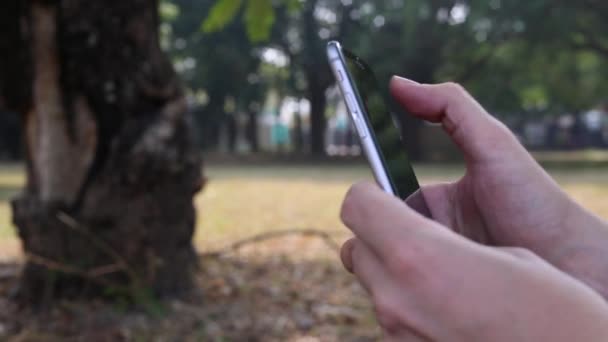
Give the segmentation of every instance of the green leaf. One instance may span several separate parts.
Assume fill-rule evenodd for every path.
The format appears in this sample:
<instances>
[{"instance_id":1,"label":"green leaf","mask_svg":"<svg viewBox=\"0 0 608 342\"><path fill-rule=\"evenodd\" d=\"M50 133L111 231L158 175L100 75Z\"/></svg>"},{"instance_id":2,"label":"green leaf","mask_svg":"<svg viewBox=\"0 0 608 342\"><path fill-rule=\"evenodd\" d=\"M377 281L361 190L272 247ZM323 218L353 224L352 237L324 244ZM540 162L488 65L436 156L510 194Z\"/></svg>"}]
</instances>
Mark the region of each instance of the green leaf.
<instances>
[{"instance_id":1,"label":"green leaf","mask_svg":"<svg viewBox=\"0 0 608 342\"><path fill-rule=\"evenodd\" d=\"M275 13L272 4L272 0L248 0L245 12L245 22L248 35L251 41L255 43L265 41L270 37L271 30L275 20Z\"/></svg>"},{"instance_id":2,"label":"green leaf","mask_svg":"<svg viewBox=\"0 0 608 342\"><path fill-rule=\"evenodd\" d=\"M202 25L202 30L206 33L216 32L222 29L234 19L242 5L242 0L218 0L214 6L212 7L208 16L204 21Z\"/></svg>"},{"instance_id":3,"label":"green leaf","mask_svg":"<svg viewBox=\"0 0 608 342\"><path fill-rule=\"evenodd\" d=\"M175 4L169 1L162 1L159 5L159 10L160 18L161 16L163 22L170 22L176 20L180 13L180 11L179 7Z\"/></svg>"}]
</instances>

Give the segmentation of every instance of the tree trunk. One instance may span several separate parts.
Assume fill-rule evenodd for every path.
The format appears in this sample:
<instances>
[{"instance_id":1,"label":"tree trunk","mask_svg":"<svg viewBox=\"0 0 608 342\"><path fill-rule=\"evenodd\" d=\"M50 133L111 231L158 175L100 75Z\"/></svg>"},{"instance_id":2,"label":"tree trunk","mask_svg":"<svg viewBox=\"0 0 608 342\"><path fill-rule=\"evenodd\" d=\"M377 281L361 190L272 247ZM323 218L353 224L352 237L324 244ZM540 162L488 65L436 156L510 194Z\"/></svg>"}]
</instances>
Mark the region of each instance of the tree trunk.
<instances>
[{"instance_id":1,"label":"tree trunk","mask_svg":"<svg viewBox=\"0 0 608 342\"><path fill-rule=\"evenodd\" d=\"M301 154L304 152L304 141L303 124L300 111L299 110L295 113L294 120L293 134L294 148L296 153Z\"/></svg>"},{"instance_id":2,"label":"tree trunk","mask_svg":"<svg viewBox=\"0 0 608 342\"><path fill-rule=\"evenodd\" d=\"M226 114L224 121L224 126L226 129L228 144L227 143L228 152L232 154L236 153L237 146L238 130L238 126L236 117L236 113Z\"/></svg>"},{"instance_id":3,"label":"tree trunk","mask_svg":"<svg viewBox=\"0 0 608 342\"><path fill-rule=\"evenodd\" d=\"M316 156L322 156L326 155L325 146L326 121L325 112L327 101L325 93L329 86L334 82L330 67L325 56L326 41L320 39L318 34L320 27L315 15L317 8L318 0L305 1L302 10L303 42L304 50L302 54L306 76L308 94L308 98L311 104L310 121L311 141L311 153Z\"/></svg>"},{"instance_id":4,"label":"tree trunk","mask_svg":"<svg viewBox=\"0 0 608 342\"><path fill-rule=\"evenodd\" d=\"M205 150L213 150L218 148L220 143L220 131L222 127L222 122L226 115L224 110L226 95L225 93L211 93L209 96L209 102L202 110L197 113L197 123L199 126L199 130L203 136L202 137L202 144Z\"/></svg>"},{"instance_id":5,"label":"tree trunk","mask_svg":"<svg viewBox=\"0 0 608 342\"><path fill-rule=\"evenodd\" d=\"M325 138L326 120L325 115L326 103L325 88L313 84L308 87L310 87L310 93L311 111L310 115L311 129L311 151L313 155L320 156L325 156Z\"/></svg>"},{"instance_id":6,"label":"tree trunk","mask_svg":"<svg viewBox=\"0 0 608 342\"><path fill-rule=\"evenodd\" d=\"M257 114L255 111L249 110L247 113L248 118L246 130L247 140L249 141L251 152L255 153L259 153L259 144L258 127Z\"/></svg>"},{"instance_id":7,"label":"tree trunk","mask_svg":"<svg viewBox=\"0 0 608 342\"><path fill-rule=\"evenodd\" d=\"M8 107L22 114L27 160L27 184L21 195L13 201L14 218L27 260L21 279L20 294L27 300L38 301L52 295L80 295L83 288L111 290L146 288L162 295L175 293L189 288L191 271L197 262L192 242L195 216L192 197L202 187L201 160L193 142L186 104L181 87L169 61L159 48L157 2L153 0L62 1L8 0L0 19L10 29L0 31L0 41L14 42L12 49L1 45L0 96ZM90 283L104 286L82 287ZM10 85L19 91L8 91Z\"/></svg>"}]
</instances>

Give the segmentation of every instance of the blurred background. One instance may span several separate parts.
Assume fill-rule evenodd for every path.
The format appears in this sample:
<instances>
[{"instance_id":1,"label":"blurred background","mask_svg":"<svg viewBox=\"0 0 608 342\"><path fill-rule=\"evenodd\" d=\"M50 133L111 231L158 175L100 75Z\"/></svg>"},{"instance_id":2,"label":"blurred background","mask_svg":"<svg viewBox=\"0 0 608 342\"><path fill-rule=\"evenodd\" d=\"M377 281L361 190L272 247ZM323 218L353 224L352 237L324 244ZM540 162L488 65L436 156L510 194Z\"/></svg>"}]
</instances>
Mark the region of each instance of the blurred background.
<instances>
[{"instance_id":1,"label":"blurred background","mask_svg":"<svg viewBox=\"0 0 608 342\"><path fill-rule=\"evenodd\" d=\"M149 3L158 14L156 40L183 86L185 124L193 130L195 154L203 156L204 189L193 197L196 216L191 239L199 258L194 277L201 294L188 297L125 296L110 294L111 302L97 299L61 299L40 312L33 305L13 304L24 262L41 261L22 251L18 233L25 230L14 229L10 201L31 185L29 145L19 106L5 106L0 95L0 339L19 341L59 340L117 341L373 341L379 338L371 309L356 281L342 270L334 247L350 236L337 218L342 198L351 183L371 176L326 60L326 42L336 40L371 64L383 86L395 73L422 83L459 82L492 114L504 122L566 191L594 212L608 219L608 4L602 0L200 0L128 1L124 4ZM408 119L403 126L409 153L422 184L456 180L465 172L460 155L439 127ZM102 221L78 209L72 216L95 227ZM71 271L45 259L41 263L54 274ZM15 65L6 63L0 67L0 77ZM16 49L4 43L0 50L9 55ZM174 196L170 191L158 197L171 202ZM111 92L114 86L103 83L100 91ZM72 69L86 79L92 74ZM134 205L130 211L149 211ZM83 28L96 20L80 22ZM127 231L121 239L131 239Z\"/></svg>"},{"instance_id":2,"label":"blurred background","mask_svg":"<svg viewBox=\"0 0 608 342\"><path fill-rule=\"evenodd\" d=\"M176 68L190 91L190 100L203 150L240 155L250 153L342 156L358 154L358 149L326 62L324 48L328 40L335 39L367 61L376 71L382 83L395 73L425 83L451 81L462 83L492 113L508 124L527 147L537 150L560 150L603 149L607 140L606 113L608 102L606 78L605 6L599 1L586 1L576 4L563 1L396 1L307 1L262 2L242 7L239 1L162 2L164 48L173 58ZM415 159L426 160L437 158L443 147L433 145L434 132L418 133L426 127L420 126L408 133L417 137L410 142Z\"/></svg>"}]
</instances>

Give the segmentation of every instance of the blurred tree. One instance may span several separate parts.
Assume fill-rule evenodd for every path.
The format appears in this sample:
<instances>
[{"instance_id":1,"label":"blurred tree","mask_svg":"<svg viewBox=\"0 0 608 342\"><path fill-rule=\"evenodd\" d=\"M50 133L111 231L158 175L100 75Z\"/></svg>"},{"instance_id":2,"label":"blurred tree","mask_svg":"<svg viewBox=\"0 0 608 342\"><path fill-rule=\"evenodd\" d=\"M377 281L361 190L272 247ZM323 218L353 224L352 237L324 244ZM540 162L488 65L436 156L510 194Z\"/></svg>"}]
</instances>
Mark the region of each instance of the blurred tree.
<instances>
[{"instance_id":1,"label":"blurred tree","mask_svg":"<svg viewBox=\"0 0 608 342\"><path fill-rule=\"evenodd\" d=\"M452 0L425 1L421 0L411 0L407 1L381 1L377 2L355 1L349 15L358 25L352 25L343 38L344 43L372 65L376 72L379 82L379 86L383 88L384 93L388 93L387 85L391 76L397 74L422 83L435 83L440 80L440 72L449 62L453 54L461 51L459 45L463 45L470 40L470 35L464 24L469 13L469 8L465 2ZM406 114L397 115L409 154L412 159L421 159L425 157L422 153L419 136L422 122ZM459 65L457 71L450 75L450 79L474 77L488 57L486 52L472 49L466 57L478 61ZM399 108L394 111L400 112Z\"/></svg>"},{"instance_id":2,"label":"blurred tree","mask_svg":"<svg viewBox=\"0 0 608 342\"><path fill-rule=\"evenodd\" d=\"M217 31L223 29L239 13L242 6L244 5L243 15L247 33L252 42L262 42L268 39L275 19L274 10L272 0L217 0L210 12L208 17L203 24L203 30L208 33ZM285 0L292 4L298 2L291 0Z\"/></svg>"},{"instance_id":3,"label":"blurred tree","mask_svg":"<svg viewBox=\"0 0 608 342\"><path fill-rule=\"evenodd\" d=\"M608 4L600 0L571 1L563 0L504 1L498 0L410 0L384 1L350 0L338 1L320 0L284 1L264 1L257 17L243 15L245 24L250 25L254 19L258 21L257 28L271 33L256 33L257 41L267 38L267 45L281 48L289 57L293 78L302 80L307 96L313 103L313 122L316 132L322 131L324 116L323 106L324 92L331 83L324 78L330 74L324 62L324 42L337 37L349 48L370 62L377 71L381 85L386 84L390 75L400 74L426 84L448 80L462 83L493 112L511 116L520 113L545 113L580 112L599 102L606 92L606 57L608 50L608 38L605 18ZM206 22L208 30L221 29L241 13L238 9L245 6L248 12L257 2L253 0L232 1L229 7L228 0L217 1ZM405 117L402 126L410 154L415 158L421 157L418 141L420 122ZM317 141L316 150L323 145Z\"/></svg>"},{"instance_id":4,"label":"blurred tree","mask_svg":"<svg viewBox=\"0 0 608 342\"><path fill-rule=\"evenodd\" d=\"M480 6L473 6L467 21L474 38L466 45L461 45L460 49L443 69L443 77L448 77L471 56L471 51L479 51L487 46L492 35L502 37L490 51L492 56L476 76L477 77L463 81L486 106L500 112L541 112L557 114L579 112L590 108L603 99L608 91L606 79L607 59L601 52L606 43L606 24L602 19L601 9L606 10L607 5L593 0L576 2L566 1L537 0L526 2L510 2L492 1L484 11L479 11Z\"/></svg>"},{"instance_id":5,"label":"blurred tree","mask_svg":"<svg viewBox=\"0 0 608 342\"><path fill-rule=\"evenodd\" d=\"M66 1L34 1L9 0L4 2L0 20L0 104L21 114L27 151L27 184L21 195L13 201L14 218L27 260L20 288L23 299L36 301L55 294L80 294L83 281L105 284L107 290L119 290L124 286L151 289L160 294L170 294L189 287L190 273L197 259L191 242L195 216L192 197L202 186L200 157L192 142L183 91L170 63L159 48L157 0Z\"/></svg>"},{"instance_id":6,"label":"blurred tree","mask_svg":"<svg viewBox=\"0 0 608 342\"><path fill-rule=\"evenodd\" d=\"M272 1L268 0L259 1L249 0L245 2L244 19L250 39L255 42L266 42L278 49L288 56L292 75L290 91L298 93L296 77L300 77L305 85L304 93L310 102L311 152L316 155L325 155L326 105L326 91L334 82L325 54L325 45L328 38L341 36L350 20L347 14L353 4L332 1L320 0L295 1L285 0L272 7ZM241 1L218 0L203 25L207 33L223 29L240 13ZM275 22L279 23L273 31L272 27ZM339 24L336 19L345 19Z\"/></svg>"},{"instance_id":7,"label":"blurred tree","mask_svg":"<svg viewBox=\"0 0 608 342\"><path fill-rule=\"evenodd\" d=\"M203 32L201 25L206 13L212 11L214 0L191 1L187 0L175 0L170 3L176 7L175 17L167 19L164 24L169 30L169 39L165 48L175 62L182 77L190 89L195 100L194 107L198 129L203 140L202 144L204 148L216 148L219 141L219 133L222 127L234 127L236 114L243 113L248 117L247 134L250 146L254 151L258 149L257 132L257 119L266 91L264 80L257 76L261 60L258 46L249 39L247 27L239 21L231 22L223 26L223 30L207 34ZM229 146L234 146L236 134L229 134Z\"/></svg>"},{"instance_id":8,"label":"blurred tree","mask_svg":"<svg viewBox=\"0 0 608 342\"><path fill-rule=\"evenodd\" d=\"M311 152L315 155L325 155L326 105L326 91L334 82L325 53L325 41L318 35L323 26L315 16L319 0L310 0L305 2L302 9L295 17L296 23L291 25L296 31L291 31L299 36L295 42L289 39L289 30L283 33L288 36L283 37L278 42L285 53L290 57L290 61L299 67L303 74L306 84L306 93L310 102Z\"/></svg>"}]
</instances>

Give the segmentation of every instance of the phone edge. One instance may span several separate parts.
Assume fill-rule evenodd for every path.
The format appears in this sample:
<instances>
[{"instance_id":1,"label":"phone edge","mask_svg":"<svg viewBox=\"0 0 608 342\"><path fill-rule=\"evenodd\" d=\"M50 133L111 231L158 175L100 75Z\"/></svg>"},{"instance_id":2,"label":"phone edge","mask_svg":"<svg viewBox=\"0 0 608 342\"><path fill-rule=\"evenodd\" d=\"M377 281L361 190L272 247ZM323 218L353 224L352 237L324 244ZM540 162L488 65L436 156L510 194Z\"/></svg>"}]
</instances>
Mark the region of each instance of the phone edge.
<instances>
[{"instance_id":1,"label":"phone edge","mask_svg":"<svg viewBox=\"0 0 608 342\"><path fill-rule=\"evenodd\" d=\"M393 186L387 169L382 161L381 152L375 140L372 136L374 133L363 115L363 107L359 102L359 98L356 86L351 77L347 67L340 43L336 41L332 41L327 44L327 55L329 63L339 88L351 121L354 125L358 133L360 145L361 145L376 181L383 190L391 195L398 196L396 190ZM352 97L351 103L347 100L349 92Z\"/></svg>"}]
</instances>

